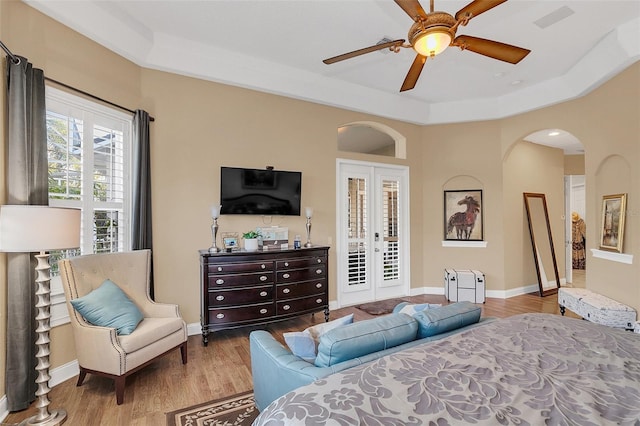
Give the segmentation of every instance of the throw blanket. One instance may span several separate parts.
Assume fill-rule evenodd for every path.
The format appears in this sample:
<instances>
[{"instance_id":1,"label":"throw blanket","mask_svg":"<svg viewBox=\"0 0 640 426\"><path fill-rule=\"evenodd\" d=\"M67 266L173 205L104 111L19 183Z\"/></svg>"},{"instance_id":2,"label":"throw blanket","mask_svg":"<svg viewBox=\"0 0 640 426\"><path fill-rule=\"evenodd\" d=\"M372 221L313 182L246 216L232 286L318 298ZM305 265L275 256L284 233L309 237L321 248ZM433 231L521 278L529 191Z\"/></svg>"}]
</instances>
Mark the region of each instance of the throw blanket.
<instances>
[{"instance_id":1,"label":"throw blanket","mask_svg":"<svg viewBox=\"0 0 640 426\"><path fill-rule=\"evenodd\" d=\"M493 322L441 340L426 343L332 375L289 393L275 401L261 413L253 425L433 425L462 424L487 425L640 425L640 334L607 327L581 320L547 314L523 314Z\"/></svg>"}]
</instances>

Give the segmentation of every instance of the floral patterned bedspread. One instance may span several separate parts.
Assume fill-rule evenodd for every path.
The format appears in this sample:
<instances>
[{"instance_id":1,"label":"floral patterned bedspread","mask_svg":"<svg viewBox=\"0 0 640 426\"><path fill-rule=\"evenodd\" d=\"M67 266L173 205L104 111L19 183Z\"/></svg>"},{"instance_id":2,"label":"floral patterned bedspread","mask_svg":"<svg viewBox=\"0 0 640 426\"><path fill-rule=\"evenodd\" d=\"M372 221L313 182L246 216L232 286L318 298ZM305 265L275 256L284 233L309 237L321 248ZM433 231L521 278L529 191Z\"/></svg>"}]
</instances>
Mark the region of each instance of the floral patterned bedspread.
<instances>
[{"instance_id":1,"label":"floral patterned bedspread","mask_svg":"<svg viewBox=\"0 0 640 426\"><path fill-rule=\"evenodd\" d=\"M548 314L523 314L499 320L441 340L426 343L332 375L286 394L268 406L254 422L254 426L267 425L457 425L462 424L485 425L640 425L640 334L607 327L581 320Z\"/></svg>"}]
</instances>

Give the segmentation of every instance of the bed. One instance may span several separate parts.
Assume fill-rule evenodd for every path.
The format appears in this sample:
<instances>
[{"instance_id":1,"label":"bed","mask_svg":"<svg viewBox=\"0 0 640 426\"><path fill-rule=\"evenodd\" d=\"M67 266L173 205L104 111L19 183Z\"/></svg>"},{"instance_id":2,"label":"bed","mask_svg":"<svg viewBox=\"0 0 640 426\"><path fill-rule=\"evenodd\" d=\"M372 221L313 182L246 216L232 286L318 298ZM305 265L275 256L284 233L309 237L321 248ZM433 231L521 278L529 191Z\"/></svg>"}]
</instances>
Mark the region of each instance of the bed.
<instances>
[{"instance_id":1,"label":"bed","mask_svg":"<svg viewBox=\"0 0 640 426\"><path fill-rule=\"evenodd\" d=\"M499 425L640 425L640 334L608 327L582 320L549 314L522 314L492 322L438 341L426 343L332 375L284 395L268 406L254 422L254 426L269 425L441 425L454 424Z\"/></svg>"}]
</instances>

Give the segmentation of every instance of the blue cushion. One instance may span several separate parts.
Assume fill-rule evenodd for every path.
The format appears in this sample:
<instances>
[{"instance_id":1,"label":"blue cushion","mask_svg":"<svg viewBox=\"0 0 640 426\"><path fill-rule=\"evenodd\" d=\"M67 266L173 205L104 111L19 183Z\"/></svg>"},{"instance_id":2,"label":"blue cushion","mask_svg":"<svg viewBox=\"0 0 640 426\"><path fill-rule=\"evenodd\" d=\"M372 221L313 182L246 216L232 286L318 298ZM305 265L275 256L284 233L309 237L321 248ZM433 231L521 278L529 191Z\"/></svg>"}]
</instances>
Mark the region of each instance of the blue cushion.
<instances>
[{"instance_id":1,"label":"blue cushion","mask_svg":"<svg viewBox=\"0 0 640 426\"><path fill-rule=\"evenodd\" d=\"M396 346L416 339L418 325L415 319L405 314L391 314L367 320L360 321L331 330L321 336L317 355L314 364L319 367L327 367L351 359Z\"/></svg>"},{"instance_id":2,"label":"blue cushion","mask_svg":"<svg viewBox=\"0 0 640 426\"><path fill-rule=\"evenodd\" d=\"M287 332L283 333L283 337L287 345L293 354L312 364L315 360L317 347L316 343L309 333L306 330L301 332Z\"/></svg>"},{"instance_id":3,"label":"blue cushion","mask_svg":"<svg viewBox=\"0 0 640 426\"><path fill-rule=\"evenodd\" d=\"M70 301L73 307L90 323L97 326L116 328L118 335L127 335L133 332L137 326L143 319L143 315L139 309L115 283L107 279L99 287L82 297Z\"/></svg>"},{"instance_id":4,"label":"blue cushion","mask_svg":"<svg viewBox=\"0 0 640 426\"><path fill-rule=\"evenodd\" d=\"M417 321L419 325L418 338L422 338L432 336L457 329L464 326L476 323L479 321L481 314L481 308L467 301L455 303L437 308L424 310L415 314L414 317Z\"/></svg>"},{"instance_id":5,"label":"blue cushion","mask_svg":"<svg viewBox=\"0 0 640 426\"><path fill-rule=\"evenodd\" d=\"M428 303L416 304L412 304L408 302L401 302L394 308L392 313L404 313L412 316L416 313L423 310L428 309L441 307L441 304L432 304Z\"/></svg>"},{"instance_id":6,"label":"blue cushion","mask_svg":"<svg viewBox=\"0 0 640 426\"><path fill-rule=\"evenodd\" d=\"M348 324L353 323L354 314L350 314L328 322L322 323L309 327L301 332L291 332L283 333L283 338L293 354L303 359L308 362L313 363L315 359L320 336L332 329Z\"/></svg>"}]
</instances>

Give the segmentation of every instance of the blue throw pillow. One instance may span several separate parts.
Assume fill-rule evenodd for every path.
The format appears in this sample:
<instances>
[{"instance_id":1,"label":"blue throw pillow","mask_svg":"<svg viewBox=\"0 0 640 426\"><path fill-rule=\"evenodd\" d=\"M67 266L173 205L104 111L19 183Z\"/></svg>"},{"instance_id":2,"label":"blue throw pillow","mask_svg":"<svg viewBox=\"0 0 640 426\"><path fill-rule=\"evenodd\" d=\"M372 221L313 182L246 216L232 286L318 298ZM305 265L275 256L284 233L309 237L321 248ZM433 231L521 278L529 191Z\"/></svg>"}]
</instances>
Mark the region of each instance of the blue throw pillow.
<instances>
[{"instance_id":1,"label":"blue throw pillow","mask_svg":"<svg viewBox=\"0 0 640 426\"><path fill-rule=\"evenodd\" d=\"M70 301L73 307L90 323L97 326L116 328L118 335L127 335L133 332L137 326L143 319L142 313L132 300L112 281L107 279L99 287L82 297Z\"/></svg>"},{"instance_id":2,"label":"blue throw pillow","mask_svg":"<svg viewBox=\"0 0 640 426\"><path fill-rule=\"evenodd\" d=\"M317 344L307 330L300 332L287 332L283 333L283 338L293 354L308 362L313 363L316 357Z\"/></svg>"},{"instance_id":3,"label":"blue throw pillow","mask_svg":"<svg viewBox=\"0 0 640 426\"><path fill-rule=\"evenodd\" d=\"M401 302L393 309L392 313L404 313L411 316L415 315L418 312L422 311L426 309L438 308L442 306L441 304L434 304L426 303L416 304L412 304L408 302Z\"/></svg>"},{"instance_id":4,"label":"blue throw pillow","mask_svg":"<svg viewBox=\"0 0 640 426\"><path fill-rule=\"evenodd\" d=\"M463 327L478 322L481 315L481 308L469 302L465 301L455 303L437 308L424 310L415 314L414 317L417 321L419 326L418 333L418 338L423 338L436 335Z\"/></svg>"},{"instance_id":5,"label":"blue throw pillow","mask_svg":"<svg viewBox=\"0 0 640 426\"><path fill-rule=\"evenodd\" d=\"M329 322L320 323L314 326L309 327L301 332L291 332L283 333L283 338L293 354L312 364L315 360L320 337L327 332L331 330L344 325L353 323L354 314L349 314Z\"/></svg>"}]
</instances>

